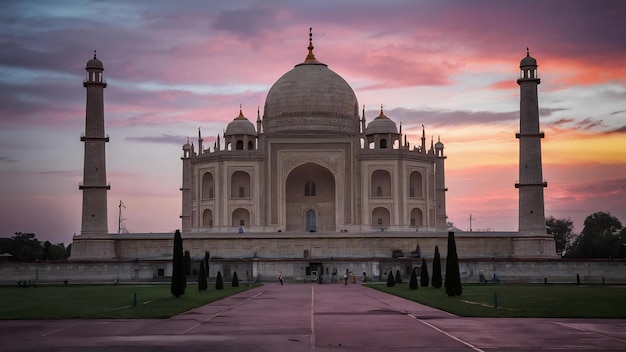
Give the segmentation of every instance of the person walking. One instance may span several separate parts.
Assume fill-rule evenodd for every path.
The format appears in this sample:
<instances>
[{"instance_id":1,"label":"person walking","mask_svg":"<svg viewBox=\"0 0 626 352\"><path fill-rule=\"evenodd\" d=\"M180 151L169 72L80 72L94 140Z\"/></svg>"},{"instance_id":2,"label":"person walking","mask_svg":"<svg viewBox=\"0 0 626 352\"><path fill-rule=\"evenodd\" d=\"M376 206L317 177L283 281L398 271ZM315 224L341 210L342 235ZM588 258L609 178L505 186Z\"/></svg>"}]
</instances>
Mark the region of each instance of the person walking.
<instances>
[{"instance_id":1,"label":"person walking","mask_svg":"<svg viewBox=\"0 0 626 352\"><path fill-rule=\"evenodd\" d=\"M281 272L280 271L278 278L281 285L282 286L283 284L284 274Z\"/></svg>"}]
</instances>

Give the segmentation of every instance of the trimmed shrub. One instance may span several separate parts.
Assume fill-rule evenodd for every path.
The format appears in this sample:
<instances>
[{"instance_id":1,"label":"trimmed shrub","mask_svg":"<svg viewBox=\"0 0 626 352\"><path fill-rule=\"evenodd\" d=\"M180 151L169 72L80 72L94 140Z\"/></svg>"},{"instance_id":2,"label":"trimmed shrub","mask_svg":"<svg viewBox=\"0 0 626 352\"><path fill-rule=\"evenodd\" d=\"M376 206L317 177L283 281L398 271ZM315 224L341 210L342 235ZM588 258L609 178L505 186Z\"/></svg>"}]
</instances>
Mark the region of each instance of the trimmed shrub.
<instances>
[{"instance_id":1,"label":"trimmed shrub","mask_svg":"<svg viewBox=\"0 0 626 352\"><path fill-rule=\"evenodd\" d=\"M420 276L420 285L423 287L428 287L429 285L430 280L429 279L429 275L427 265L425 259L423 258Z\"/></svg>"},{"instance_id":2,"label":"trimmed shrub","mask_svg":"<svg viewBox=\"0 0 626 352\"><path fill-rule=\"evenodd\" d=\"M184 260L185 276L189 276L192 274L191 267L191 259L190 252L188 251L184 251Z\"/></svg>"},{"instance_id":3,"label":"trimmed shrub","mask_svg":"<svg viewBox=\"0 0 626 352\"><path fill-rule=\"evenodd\" d=\"M396 270L395 279L395 283L399 283L398 284L402 283L402 280L401 275L399 270Z\"/></svg>"},{"instance_id":4,"label":"trimmed shrub","mask_svg":"<svg viewBox=\"0 0 626 352\"><path fill-rule=\"evenodd\" d=\"M239 282L238 277L236 272L234 272L232 278L232 287L239 287Z\"/></svg>"},{"instance_id":5,"label":"trimmed shrub","mask_svg":"<svg viewBox=\"0 0 626 352\"><path fill-rule=\"evenodd\" d=\"M210 253L209 251L205 251L205 257L204 257L206 277L208 278L210 276L209 273L209 267Z\"/></svg>"},{"instance_id":6,"label":"trimmed shrub","mask_svg":"<svg viewBox=\"0 0 626 352\"><path fill-rule=\"evenodd\" d=\"M219 270L217 275L216 282L216 289L223 289L223 279L220 271Z\"/></svg>"},{"instance_id":7,"label":"trimmed shrub","mask_svg":"<svg viewBox=\"0 0 626 352\"><path fill-rule=\"evenodd\" d=\"M418 268L413 268L413 271L412 269L411 274L409 284L409 288L413 290L419 289L418 288L417 277L416 270Z\"/></svg>"},{"instance_id":8,"label":"trimmed shrub","mask_svg":"<svg viewBox=\"0 0 626 352\"><path fill-rule=\"evenodd\" d=\"M388 275L386 286L388 287L392 287L395 286L395 280L392 271L390 271Z\"/></svg>"},{"instance_id":9,"label":"trimmed shrub","mask_svg":"<svg viewBox=\"0 0 626 352\"><path fill-rule=\"evenodd\" d=\"M460 296L462 293L462 288L459 267L458 258L454 236L454 232L448 232L448 254L446 264L446 273L445 282L446 294L449 296Z\"/></svg>"},{"instance_id":10,"label":"trimmed shrub","mask_svg":"<svg viewBox=\"0 0 626 352\"><path fill-rule=\"evenodd\" d=\"M200 261L200 268L198 276L198 289L201 291L206 291L208 287L206 273L205 268L204 261Z\"/></svg>"},{"instance_id":11,"label":"trimmed shrub","mask_svg":"<svg viewBox=\"0 0 626 352\"><path fill-rule=\"evenodd\" d=\"M172 272L171 289L171 293L177 298L185 293L186 284L186 280L184 260L182 238L179 230L175 231L173 246Z\"/></svg>"},{"instance_id":12,"label":"trimmed shrub","mask_svg":"<svg viewBox=\"0 0 626 352\"><path fill-rule=\"evenodd\" d=\"M438 246L435 246L435 252L433 262L433 274L431 284L432 282L432 287L437 288L441 288L442 286L442 281L441 266L440 255L439 251Z\"/></svg>"}]
</instances>

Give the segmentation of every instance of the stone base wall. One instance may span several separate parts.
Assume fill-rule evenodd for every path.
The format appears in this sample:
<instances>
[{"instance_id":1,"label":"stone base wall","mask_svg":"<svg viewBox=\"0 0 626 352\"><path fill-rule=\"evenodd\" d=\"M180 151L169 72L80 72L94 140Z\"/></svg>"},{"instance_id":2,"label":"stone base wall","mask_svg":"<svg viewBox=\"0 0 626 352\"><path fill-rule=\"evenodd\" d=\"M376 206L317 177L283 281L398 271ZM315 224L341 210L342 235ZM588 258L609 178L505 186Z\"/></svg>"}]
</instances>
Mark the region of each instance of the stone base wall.
<instances>
[{"instance_id":1,"label":"stone base wall","mask_svg":"<svg viewBox=\"0 0 626 352\"><path fill-rule=\"evenodd\" d=\"M404 279L408 280L411 268L421 266L422 260L418 258L310 259L255 259L211 259L209 271L212 281L220 270L226 282L230 282L232 274L236 272L240 281L276 282L280 272L285 273L287 282L301 282L314 281L322 272L324 282L329 282L334 278L341 282L346 271L350 272L350 282L355 278L357 282L361 282L364 274L370 279L386 280L386 275L390 272L394 273L399 270ZM543 283L576 282L578 276L582 283L626 283L626 260L572 260L500 259L461 259L459 265L463 283L479 283L481 274L488 280L492 279L494 274L503 282ZM17 262L0 262L0 284L12 285L23 280L32 280L38 283L96 283L169 281L171 274L171 260L155 260L153 261L70 261L25 263ZM425 260L432 277L432 257ZM197 271L199 264L196 259L191 266ZM196 279L197 273L189 276L190 283ZM442 272L445 276L445 259L442 263ZM331 275L336 270L337 276Z\"/></svg>"},{"instance_id":2,"label":"stone base wall","mask_svg":"<svg viewBox=\"0 0 626 352\"><path fill-rule=\"evenodd\" d=\"M145 262L91 262L59 261L57 262L0 262L0 284L13 284L23 280L30 280L40 283L62 283L66 281L69 283L92 283L115 282L116 280L122 282L133 282L150 281L154 279L155 275L155 263ZM162 263L163 268L169 267L169 274L171 277L171 263Z\"/></svg>"},{"instance_id":3,"label":"stone base wall","mask_svg":"<svg viewBox=\"0 0 626 352\"><path fill-rule=\"evenodd\" d=\"M206 251L219 258L299 259L332 258L390 258L394 251L401 251L404 256L410 257L419 244L421 257L430 258L434 257L434 249L437 245L442 256L446 257L447 243L447 232L381 232L366 233L269 233L219 234L183 234L183 249L189 251L192 257L202 257ZM458 254L460 258L557 258L554 241L551 236L521 236L516 233L493 233L463 232L455 235ZM161 259L172 258L173 234L110 235L106 238L75 238L72 247L72 260L105 259Z\"/></svg>"}]
</instances>

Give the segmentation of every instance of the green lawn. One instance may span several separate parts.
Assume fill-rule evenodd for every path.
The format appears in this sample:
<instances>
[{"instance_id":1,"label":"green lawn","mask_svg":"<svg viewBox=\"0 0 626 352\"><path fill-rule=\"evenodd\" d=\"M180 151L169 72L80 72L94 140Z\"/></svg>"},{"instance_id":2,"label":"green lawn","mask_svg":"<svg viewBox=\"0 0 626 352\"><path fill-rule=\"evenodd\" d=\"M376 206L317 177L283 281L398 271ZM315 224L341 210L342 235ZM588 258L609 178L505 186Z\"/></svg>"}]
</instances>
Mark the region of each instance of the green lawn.
<instances>
[{"instance_id":1,"label":"green lawn","mask_svg":"<svg viewBox=\"0 0 626 352\"><path fill-rule=\"evenodd\" d=\"M566 317L589 318L626 318L626 286L576 285L506 284L467 284L463 286L463 296L451 297L447 296L443 287L439 289L421 287L417 290L410 290L407 283L402 283L390 288L385 285L372 285L370 287L386 292L461 316L472 317ZM497 309L495 306L497 295Z\"/></svg>"},{"instance_id":2,"label":"green lawn","mask_svg":"<svg viewBox=\"0 0 626 352\"><path fill-rule=\"evenodd\" d=\"M0 287L0 319L57 319L80 318L166 318L246 290L253 287L245 285L235 288L225 284L223 290L216 290L214 286L209 286L207 291L199 292L196 284L188 284L184 295L176 298L170 294L170 284L165 285L69 285L41 286L26 288L20 288L15 286L5 287ZM136 306L134 306L136 293Z\"/></svg>"}]
</instances>

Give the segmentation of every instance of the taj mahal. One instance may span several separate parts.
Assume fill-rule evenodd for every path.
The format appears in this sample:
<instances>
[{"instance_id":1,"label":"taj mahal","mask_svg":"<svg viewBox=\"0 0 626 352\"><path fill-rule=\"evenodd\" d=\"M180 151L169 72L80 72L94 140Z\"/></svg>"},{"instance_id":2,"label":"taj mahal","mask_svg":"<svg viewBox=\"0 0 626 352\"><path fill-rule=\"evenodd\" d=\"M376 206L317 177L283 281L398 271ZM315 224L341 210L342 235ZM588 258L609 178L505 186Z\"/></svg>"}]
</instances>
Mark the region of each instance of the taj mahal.
<instances>
[{"instance_id":1,"label":"taj mahal","mask_svg":"<svg viewBox=\"0 0 626 352\"><path fill-rule=\"evenodd\" d=\"M387 116L382 105L377 116L367 116L350 84L314 55L313 36L309 33L308 52L303 51L304 60L280 77L267 92L264 107L256 111L256 116L246 116L241 107L212 145L205 145L200 129L196 140L188 140L182 147L181 221L180 226L184 248L193 262L210 252L212 276L219 270L225 277L236 271L240 277L259 279L275 278L280 271L295 279L344 270L376 277L393 269L405 273L424 259L432 260L435 246L446 256L447 229L444 136L428 140L423 126L420 140L411 142L391 116ZM127 275L132 279L150 279L171 275L173 233L110 233L107 226L107 184L105 147L109 140L105 133L104 88L108 87L103 75L104 65L95 55L86 65L86 108L83 181L79 187L83 194L81 232L73 238L71 260L77 262L130 263ZM542 260L556 257L554 238L546 233L544 209L544 182L542 172L541 141L544 136L540 131L537 87L540 83L536 60L527 52L520 62L520 129L510 137L519 139L519 180L511 185L519 190L519 230L514 232L455 232L459 258L470 260L519 259ZM467 276L471 268L462 268Z\"/></svg>"}]
</instances>

